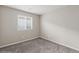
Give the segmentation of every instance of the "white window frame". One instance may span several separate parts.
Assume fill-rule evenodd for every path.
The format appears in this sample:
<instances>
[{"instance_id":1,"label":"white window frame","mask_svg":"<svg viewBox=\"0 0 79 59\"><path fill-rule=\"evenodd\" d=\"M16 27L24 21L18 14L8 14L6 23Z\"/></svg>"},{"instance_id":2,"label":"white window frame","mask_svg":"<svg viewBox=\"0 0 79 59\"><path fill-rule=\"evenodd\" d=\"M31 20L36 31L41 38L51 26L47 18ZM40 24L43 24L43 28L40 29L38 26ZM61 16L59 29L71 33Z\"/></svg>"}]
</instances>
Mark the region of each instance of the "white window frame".
<instances>
[{"instance_id":1,"label":"white window frame","mask_svg":"<svg viewBox=\"0 0 79 59\"><path fill-rule=\"evenodd\" d=\"M18 15L17 26L18 31L31 30L32 30L33 26L33 20L31 16ZM23 19L22 20L22 18L23 18Z\"/></svg>"}]
</instances>

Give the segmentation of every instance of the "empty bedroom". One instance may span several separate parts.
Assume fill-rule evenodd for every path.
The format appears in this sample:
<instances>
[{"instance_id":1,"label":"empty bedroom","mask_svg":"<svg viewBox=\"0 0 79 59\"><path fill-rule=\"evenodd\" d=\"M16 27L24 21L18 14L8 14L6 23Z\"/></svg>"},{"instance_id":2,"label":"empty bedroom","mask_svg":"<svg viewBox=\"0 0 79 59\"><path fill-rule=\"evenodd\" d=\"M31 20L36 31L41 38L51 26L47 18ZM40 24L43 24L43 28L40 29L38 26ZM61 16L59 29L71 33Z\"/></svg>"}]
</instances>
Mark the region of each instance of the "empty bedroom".
<instances>
[{"instance_id":1,"label":"empty bedroom","mask_svg":"<svg viewBox=\"0 0 79 59\"><path fill-rule=\"evenodd\" d=\"M79 5L0 5L0 53L79 53Z\"/></svg>"}]
</instances>

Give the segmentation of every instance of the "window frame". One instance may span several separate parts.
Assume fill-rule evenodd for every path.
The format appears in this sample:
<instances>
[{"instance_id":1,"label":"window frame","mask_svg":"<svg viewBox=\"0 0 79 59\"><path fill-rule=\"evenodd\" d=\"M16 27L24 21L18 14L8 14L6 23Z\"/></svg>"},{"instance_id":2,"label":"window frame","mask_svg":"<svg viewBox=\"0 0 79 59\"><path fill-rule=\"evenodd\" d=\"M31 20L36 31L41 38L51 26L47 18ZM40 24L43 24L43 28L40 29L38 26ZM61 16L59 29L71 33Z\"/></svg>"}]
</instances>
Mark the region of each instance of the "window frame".
<instances>
[{"instance_id":1,"label":"window frame","mask_svg":"<svg viewBox=\"0 0 79 59\"><path fill-rule=\"evenodd\" d=\"M32 30L33 28L33 17L29 16L22 15L18 15L17 24L17 30L19 31ZM22 24L24 21L25 20L26 20L24 27L25 28L21 28L22 25L19 23L19 19L20 20ZM24 19L22 19L23 17ZM21 25L21 26L20 26L20 25Z\"/></svg>"}]
</instances>

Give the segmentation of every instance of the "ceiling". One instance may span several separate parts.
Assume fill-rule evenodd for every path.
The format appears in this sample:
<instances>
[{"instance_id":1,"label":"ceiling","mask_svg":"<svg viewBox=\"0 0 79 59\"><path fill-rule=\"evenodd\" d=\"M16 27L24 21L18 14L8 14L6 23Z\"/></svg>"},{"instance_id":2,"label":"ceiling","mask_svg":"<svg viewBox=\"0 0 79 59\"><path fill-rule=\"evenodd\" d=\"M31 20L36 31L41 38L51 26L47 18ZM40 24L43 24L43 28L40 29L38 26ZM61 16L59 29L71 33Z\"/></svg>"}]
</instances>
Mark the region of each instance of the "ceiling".
<instances>
[{"instance_id":1,"label":"ceiling","mask_svg":"<svg viewBox=\"0 0 79 59\"><path fill-rule=\"evenodd\" d=\"M33 13L38 15L42 15L52 11L57 9L58 8L66 7L63 5L6 5L9 7L18 9L28 12Z\"/></svg>"}]
</instances>

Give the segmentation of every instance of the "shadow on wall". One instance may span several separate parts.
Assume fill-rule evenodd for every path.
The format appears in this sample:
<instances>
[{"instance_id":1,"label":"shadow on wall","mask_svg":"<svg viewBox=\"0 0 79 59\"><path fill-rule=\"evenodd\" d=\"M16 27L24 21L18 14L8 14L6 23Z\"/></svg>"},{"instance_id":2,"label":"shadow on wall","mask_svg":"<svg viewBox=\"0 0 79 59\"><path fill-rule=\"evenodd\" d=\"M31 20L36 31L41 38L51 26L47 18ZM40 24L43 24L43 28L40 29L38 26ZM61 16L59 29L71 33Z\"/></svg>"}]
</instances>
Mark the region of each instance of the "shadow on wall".
<instances>
[{"instance_id":1,"label":"shadow on wall","mask_svg":"<svg viewBox=\"0 0 79 59\"><path fill-rule=\"evenodd\" d=\"M68 6L68 7L57 10L54 11L56 12L53 12L47 15L47 19L50 19L46 21L49 22L50 22L57 25L68 29L73 30L78 32L79 30L79 6Z\"/></svg>"},{"instance_id":2,"label":"shadow on wall","mask_svg":"<svg viewBox=\"0 0 79 59\"><path fill-rule=\"evenodd\" d=\"M67 6L67 7L59 9L56 10L50 13L43 15L41 19L42 19L41 22L41 35L42 37L47 39L48 40L59 43L60 44L70 47L74 49L79 50L79 6Z\"/></svg>"}]
</instances>

